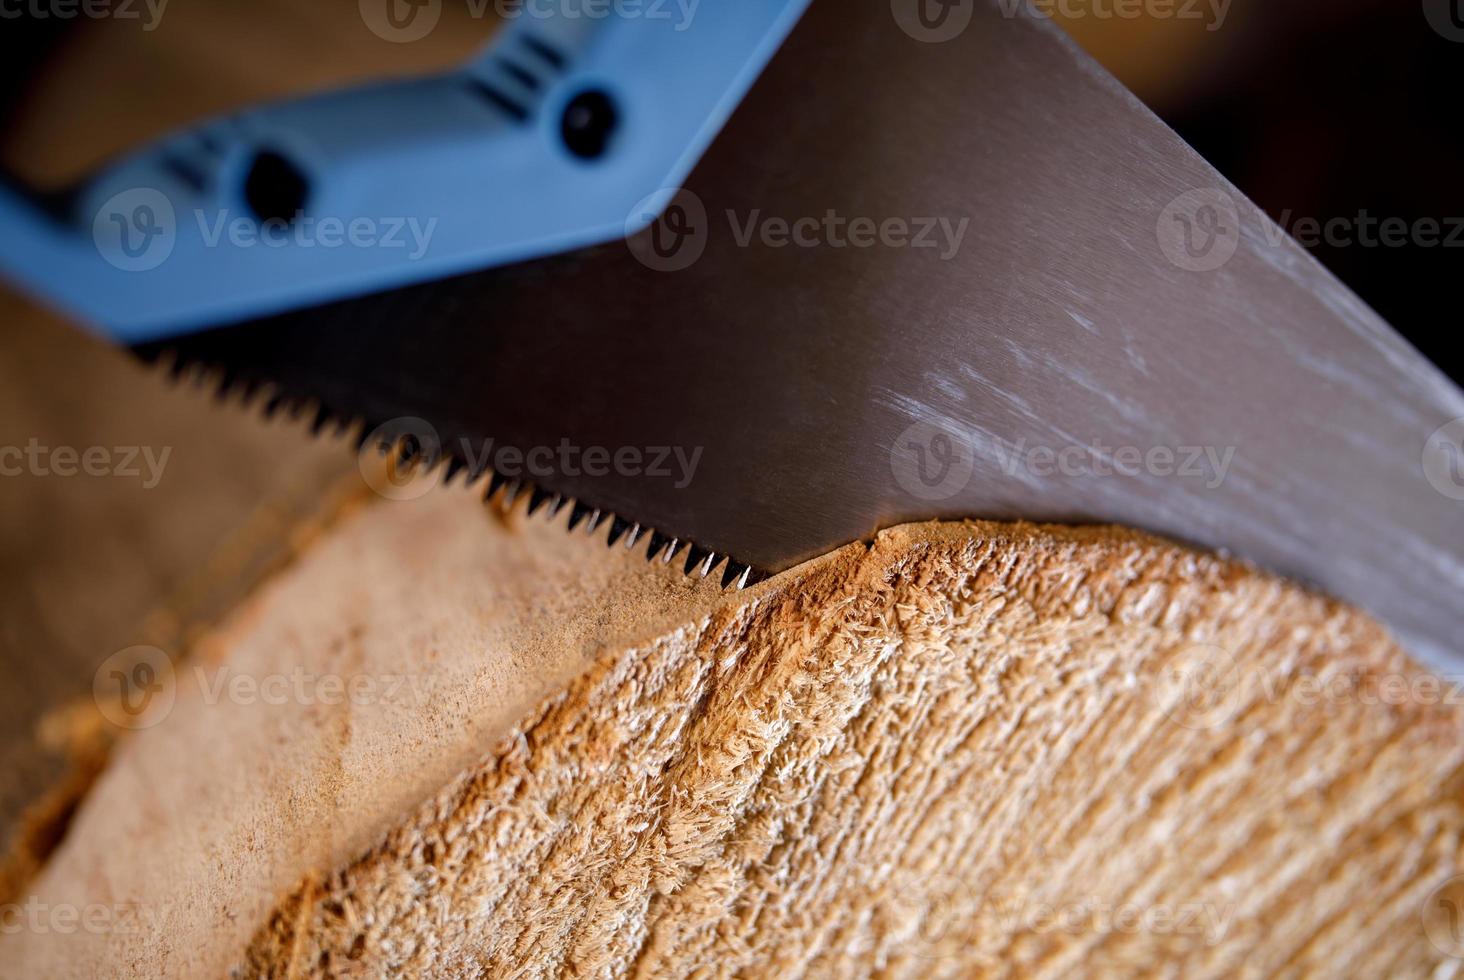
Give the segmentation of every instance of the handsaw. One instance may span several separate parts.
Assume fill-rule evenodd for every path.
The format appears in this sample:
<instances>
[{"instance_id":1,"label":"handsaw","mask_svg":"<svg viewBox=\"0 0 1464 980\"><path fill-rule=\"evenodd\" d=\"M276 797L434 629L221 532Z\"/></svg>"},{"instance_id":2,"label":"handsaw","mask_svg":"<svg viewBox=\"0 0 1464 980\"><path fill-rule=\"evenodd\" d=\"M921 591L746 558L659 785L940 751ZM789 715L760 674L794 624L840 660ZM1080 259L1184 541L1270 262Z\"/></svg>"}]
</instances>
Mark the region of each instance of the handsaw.
<instances>
[{"instance_id":1,"label":"handsaw","mask_svg":"<svg viewBox=\"0 0 1464 980\"><path fill-rule=\"evenodd\" d=\"M738 62L744 85L683 161L690 174L644 190L620 233L592 245L562 235L476 270L404 284L400 270L381 276L379 288L261 315L186 324L172 313L150 337L145 312L128 326L140 355L215 370L223 390L313 417L314 424L397 445L495 493L527 492L533 506L571 507L570 526L594 525L606 541L734 584L782 570L900 522L968 517L1130 525L1244 558L1373 611L1416 653L1444 671L1463 663L1464 395L1040 14L1008 0L819 0L773 12L745 41L767 54Z\"/></svg>"}]
</instances>

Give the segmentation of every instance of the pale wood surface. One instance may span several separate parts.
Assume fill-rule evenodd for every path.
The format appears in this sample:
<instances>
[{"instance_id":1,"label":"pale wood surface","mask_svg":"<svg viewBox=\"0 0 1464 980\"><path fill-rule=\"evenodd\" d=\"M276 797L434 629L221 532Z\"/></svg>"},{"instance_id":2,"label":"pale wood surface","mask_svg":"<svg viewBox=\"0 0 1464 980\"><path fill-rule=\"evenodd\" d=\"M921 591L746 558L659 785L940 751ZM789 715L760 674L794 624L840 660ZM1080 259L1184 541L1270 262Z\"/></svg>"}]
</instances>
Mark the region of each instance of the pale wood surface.
<instances>
[{"instance_id":1,"label":"pale wood surface","mask_svg":"<svg viewBox=\"0 0 1464 980\"><path fill-rule=\"evenodd\" d=\"M23 930L0 940L0 975L218 976L232 966L272 976L683 974L958 976L972 973L1423 976L1458 965L1423 933L1432 889L1459 872L1464 716L1418 685L1419 672L1376 625L1357 613L1245 568L1127 532L974 524L894 530L733 596L541 519L503 518L465 493L442 492L353 510L195 651L165 718L125 742L31 892L46 907L125 903L144 927L122 933ZM361 705L207 697L220 668L251 679L289 673L417 679L417 685ZM1397 704L1376 695L1396 680L1412 693Z\"/></svg>"},{"instance_id":2,"label":"pale wood surface","mask_svg":"<svg viewBox=\"0 0 1464 980\"><path fill-rule=\"evenodd\" d=\"M24 301L0 291L0 447L43 450L36 465L10 454L5 461L12 474L0 476L0 658L5 671L0 700L0 841L10 837L21 810L64 774L69 747L46 720L74 700L90 701L94 674L107 657L134 644L150 644L180 655L193 633L229 610L291 552L291 537L329 502L329 488L355 469L353 456L340 445L314 441L299 422L266 423L261 416L215 400L209 390L171 384L164 376ZM101 476L54 464L58 448L77 454L104 449L111 464ZM159 466L150 469L144 449Z\"/></svg>"}]
</instances>

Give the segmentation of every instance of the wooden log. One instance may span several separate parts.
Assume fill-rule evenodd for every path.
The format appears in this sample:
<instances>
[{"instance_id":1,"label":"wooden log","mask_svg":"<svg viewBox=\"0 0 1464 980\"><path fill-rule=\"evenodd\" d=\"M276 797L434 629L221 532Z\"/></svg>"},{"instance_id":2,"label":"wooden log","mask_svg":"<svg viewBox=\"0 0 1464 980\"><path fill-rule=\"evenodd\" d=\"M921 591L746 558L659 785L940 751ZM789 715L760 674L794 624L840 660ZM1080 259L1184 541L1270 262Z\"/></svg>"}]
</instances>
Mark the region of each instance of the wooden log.
<instances>
[{"instance_id":1,"label":"wooden log","mask_svg":"<svg viewBox=\"0 0 1464 980\"><path fill-rule=\"evenodd\" d=\"M493 513L467 494L441 490L412 501L379 502L350 513L175 668L172 705L124 742L52 858L12 920L51 923L57 908L93 909L99 929L22 928L0 938L0 971L18 976L690 975L962 976L980 974L1445 975L1464 953L1447 926L1460 857L1462 717L1452 698L1363 615L1249 568L1127 531L971 523L895 529L734 595L563 528L563 521ZM327 704L329 677L369 685L367 695Z\"/></svg>"}]
</instances>

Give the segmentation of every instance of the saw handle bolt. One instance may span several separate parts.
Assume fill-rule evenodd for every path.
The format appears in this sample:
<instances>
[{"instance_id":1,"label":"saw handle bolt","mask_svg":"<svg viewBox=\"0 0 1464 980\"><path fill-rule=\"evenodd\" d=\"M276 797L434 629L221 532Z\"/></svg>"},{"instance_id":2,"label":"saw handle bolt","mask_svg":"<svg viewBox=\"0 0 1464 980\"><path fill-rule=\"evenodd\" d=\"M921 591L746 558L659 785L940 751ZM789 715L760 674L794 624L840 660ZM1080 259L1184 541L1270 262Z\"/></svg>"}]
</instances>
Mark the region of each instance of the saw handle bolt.
<instances>
[{"instance_id":1,"label":"saw handle bolt","mask_svg":"<svg viewBox=\"0 0 1464 980\"><path fill-rule=\"evenodd\" d=\"M293 223L304 210L310 194L309 181L297 166L279 152L266 149L259 152L251 162L244 184L245 201L257 219L263 224L271 221Z\"/></svg>"},{"instance_id":2,"label":"saw handle bolt","mask_svg":"<svg viewBox=\"0 0 1464 980\"><path fill-rule=\"evenodd\" d=\"M612 99L603 91L590 88L569 101L564 110L561 121L561 135L566 147L573 155L582 159L593 159L604 155L619 121L619 113Z\"/></svg>"}]
</instances>

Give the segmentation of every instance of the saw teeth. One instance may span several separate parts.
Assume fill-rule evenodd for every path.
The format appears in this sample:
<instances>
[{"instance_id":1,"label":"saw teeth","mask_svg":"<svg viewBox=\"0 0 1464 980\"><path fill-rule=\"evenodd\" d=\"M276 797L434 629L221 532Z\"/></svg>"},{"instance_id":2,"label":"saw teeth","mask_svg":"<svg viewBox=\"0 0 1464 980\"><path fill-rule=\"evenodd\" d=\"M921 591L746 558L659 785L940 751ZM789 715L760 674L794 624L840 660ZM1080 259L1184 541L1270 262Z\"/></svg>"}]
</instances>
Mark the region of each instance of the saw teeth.
<instances>
[{"instance_id":1,"label":"saw teeth","mask_svg":"<svg viewBox=\"0 0 1464 980\"><path fill-rule=\"evenodd\" d=\"M690 544L687 549L686 559L683 568L684 574L691 575L700 566L706 563L713 556L710 550L698 546L694 544ZM701 577L706 577L704 569Z\"/></svg>"},{"instance_id":2,"label":"saw teeth","mask_svg":"<svg viewBox=\"0 0 1464 980\"><path fill-rule=\"evenodd\" d=\"M643 530L640 524L638 522L633 523L627 537L625 546L627 550L633 550L638 542Z\"/></svg>"},{"instance_id":3,"label":"saw teeth","mask_svg":"<svg viewBox=\"0 0 1464 980\"><path fill-rule=\"evenodd\" d=\"M264 386L255 378L244 378L239 384L237 398L240 405L246 408L250 407Z\"/></svg>"},{"instance_id":4,"label":"saw teeth","mask_svg":"<svg viewBox=\"0 0 1464 980\"><path fill-rule=\"evenodd\" d=\"M355 440L354 440L358 454L364 452L368 447L370 440L370 430L361 432Z\"/></svg>"},{"instance_id":5,"label":"saw teeth","mask_svg":"<svg viewBox=\"0 0 1464 980\"><path fill-rule=\"evenodd\" d=\"M285 396L281 393L276 393L266 402L263 410L265 418L273 418L285 403Z\"/></svg>"},{"instance_id":6,"label":"saw teeth","mask_svg":"<svg viewBox=\"0 0 1464 980\"><path fill-rule=\"evenodd\" d=\"M520 479L510 479L494 472L490 478L488 488L484 495L485 502L493 499L501 490L500 505L505 509L511 509L525 486Z\"/></svg>"},{"instance_id":7,"label":"saw teeth","mask_svg":"<svg viewBox=\"0 0 1464 980\"><path fill-rule=\"evenodd\" d=\"M680 569L686 577L709 578L720 568L721 589L742 590L766 577L747 565L716 554L712 550L645 527L583 501L484 468L475 470L471 462L454 453L430 452L409 435L395 442L384 437L368 418L341 414L316 398L302 398L268 380L221 365L194 360L178 349L154 345L133 350L134 354L179 385L210 387L216 401L232 401L247 409L257 405L265 420L282 414L307 426L314 437L328 432L331 437L353 444L359 454L373 446L382 458L394 453L398 467L430 467L446 462L442 483L449 486L461 475L468 487L486 476L485 502L502 493L501 507L511 508L521 493L528 491L527 513L531 515L547 507L551 521L569 507L566 529L572 532L583 526L586 533L594 535L609 521L604 540L608 547L619 545L632 550L646 539L645 560L670 565L681 556Z\"/></svg>"},{"instance_id":8,"label":"saw teeth","mask_svg":"<svg viewBox=\"0 0 1464 980\"><path fill-rule=\"evenodd\" d=\"M238 375L232 371L224 371L220 377L214 391L214 399L219 402L224 402L229 400L235 387L239 381Z\"/></svg>"},{"instance_id":9,"label":"saw teeth","mask_svg":"<svg viewBox=\"0 0 1464 980\"><path fill-rule=\"evenodd\" d=\"M615 515L611 520L608 534L607 545L613 547L631 530L631 523Z\"/></svg>"},{"instance_id":10,"label":"saw teeth","mask_svg":"<svg viewBox=\"0 0 1464 980\"><path fill-rule=\"evenodd\" d=\"M532 516L547 503L557 498L556 494L536 486L532 490L526 514ZM553 516L556 510L552 507L549 515Z\"/></svg>"},{"instance_id":11,"label":"saw teeth","mask_svg":"<svg viewBox=\"0 0 1464 980\"><path fill-rule=\"evenodd\" d=\"M319 405L311 424L311 434L318 437L324 430L326 426L332 419L332 415L324 405Z\"/></svg>"},{"instance_id":12,"label":"saw teeth","mask_svg":"<svg viewBox=\"0 0 1464 980\"><path fill-rule=\"evenodd\" d=\"M216 387L223 373L221 369L217 372L210 365L198 365L189 371L187 377L187 383L195 389L202 389L212 387Z\"/></svg>"},{"instance_id":13,"label":"saw teeth","mask_svg":"<svg viewBox=\"0 0 1464 980\"><path fill-rule=\"evenodd\" d=\"M734 583L739 591L746 586L751 569L746 565L729 559L723 573L721 584L724 590Z\"/></svg>"},{"instance_id":14,"label":"saw teeth","mask_svg":"<svg viewBox=\"0 0 1464 980\"><path fill-rule=\"evenodd\" d=\"M436 453L426 448L411 435L401 438L396 445L396 465L401 472L409 472L418 468L430 470L437 462Z\"/></svg>"},{"instance_id":15,"label":"saw teeth","mask_svg":"<svg viewBox=\"0 0 1464 980\"><path fill-rule=\"evenodd\" d=\"M588 529L593 532L594 525L598 522L598 511L578 501L571 508L567 529L572 532L580 524L593 514L594 518Z\"/></svg>"},{"instance_id":16,"label":"saw teeth","mask_svg":"<svg viewBox=\"0 0 1464 980\"><path fill-rule=\"evenodd\" d=\"M652 530L650 534L646 555L647 561L653 561L660 556L668 544L672 542L672 539L662 534L658 531Z\"/></svg>"}]
</instances>

